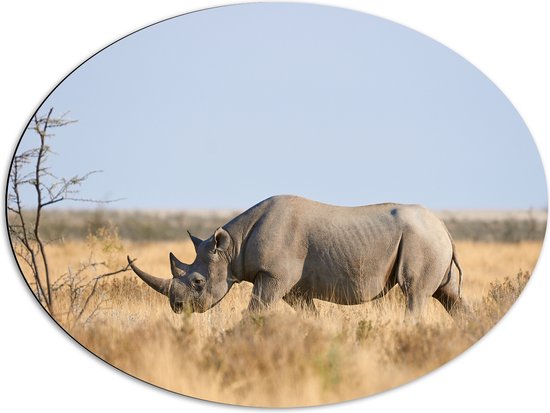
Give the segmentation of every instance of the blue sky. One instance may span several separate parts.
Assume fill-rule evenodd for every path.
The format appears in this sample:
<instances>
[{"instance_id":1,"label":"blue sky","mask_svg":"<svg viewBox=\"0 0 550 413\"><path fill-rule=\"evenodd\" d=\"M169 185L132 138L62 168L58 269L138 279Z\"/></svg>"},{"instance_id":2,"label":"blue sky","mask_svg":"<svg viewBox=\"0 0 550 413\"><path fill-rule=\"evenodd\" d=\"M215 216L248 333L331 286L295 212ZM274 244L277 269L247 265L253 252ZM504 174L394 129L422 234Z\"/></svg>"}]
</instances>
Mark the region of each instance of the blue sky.
<instances>
[{"instance_id":1,"label":"blue sky","mask_svg":"<svg viewBox=\"0 0 550 413\"><path fill-rule=\"evenodd\" d=\"M548 204L542 164L532 138L518 113L496 86L467 61L435 41L395 23L357 12L325 6L263 3L223 7L178 17L148 28L119 41L85 63L56 88L39 111L53 106L58 114L66 112L79 122L58 130L50 145L57 155L50 157L53 172L63 177L99 169L104 171L90 178L81 191L81 197L99 199L125 198L108 206L118 208L245 208L273 194L291 193L334 204L357 205L389 201L422 204L432 208L542 208ZM37 137L27 133L20 149L33 146ZM93 205L63 203L63 207L89 207Z\"/></svg>"}]
</instances>

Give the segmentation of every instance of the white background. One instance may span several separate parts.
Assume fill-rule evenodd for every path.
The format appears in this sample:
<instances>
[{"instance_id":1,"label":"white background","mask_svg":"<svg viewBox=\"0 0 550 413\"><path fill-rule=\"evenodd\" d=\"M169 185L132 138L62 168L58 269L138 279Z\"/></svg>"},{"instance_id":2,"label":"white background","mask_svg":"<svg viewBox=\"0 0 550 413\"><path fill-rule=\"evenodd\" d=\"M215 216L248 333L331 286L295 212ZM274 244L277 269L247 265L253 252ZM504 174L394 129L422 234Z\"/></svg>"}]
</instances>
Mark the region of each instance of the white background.
<instances>
[{"instance_id":1,"label":"white background","mask_svg":"<svg viewBox=\"0 0 550 413\"><path fill-rule=\"evenodd\" d=\"M154 388L117 371L91 355L63 333L38 305L17 271L5 232L0 238L0 259L2 281L0 304L1 330L0 351L1 409L7 412L9 407L23 409L90 412L120 409L136 411L185 410L212 411L228 407L193 400ZM16 2L3 2L0 14L0 38L2 42L0 73L0 116L2 120L1 158L3 190L13 149L28 120L37 107L57 83L86 58L115 40L145 25L194 9L234 2L230 1L162 1L97 0L93 2L23 0ZM523 117L533 135L547 168L550 154L550 57L547 40L550 36L549 14L545 1L476 1L446 2L439 0L331 1L316 1L364 11L406 25L439 41L464 57L486 74L509 98ZM428 412L461 412L465 409L500 411L548 411L548 376L550 369L550 339L547 304L550 287L548 254L543 252L534 276L513 309L497 327L471 349L442 368L411 384L367 399L331 406L327 410L395 410L403 408Z\"/></svg>"}]
</instances>

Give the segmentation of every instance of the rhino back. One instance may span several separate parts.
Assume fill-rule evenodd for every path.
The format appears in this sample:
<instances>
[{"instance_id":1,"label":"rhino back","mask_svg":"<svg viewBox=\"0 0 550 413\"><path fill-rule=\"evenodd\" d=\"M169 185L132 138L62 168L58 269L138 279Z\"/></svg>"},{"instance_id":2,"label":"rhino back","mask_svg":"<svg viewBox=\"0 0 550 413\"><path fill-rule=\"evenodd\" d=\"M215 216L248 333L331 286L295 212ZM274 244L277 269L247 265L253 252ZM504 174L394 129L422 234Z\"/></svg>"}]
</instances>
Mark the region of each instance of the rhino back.
<instances>
[{"instance_id":1,"label":"rhino back","mask_svg":"<svg viewBox=\"0 0 550 413\"><path fill-rule=\"evenodd\" d=\"M321 219L311 226L308 255L304 263L301 289L314 291L315 297L339 303L358 303L367 301L379 295L385 287L394 285L397 277L395 265L400 247L405 253L406 265L416 267L415 260L425 260L427 256L442 257L450 263L452 248L448 234L442 222L430 211L418 205L382 204L355 208L345 208L338 211L338 217L334 216L327 220Z\"/></svg>"}]
</instances>

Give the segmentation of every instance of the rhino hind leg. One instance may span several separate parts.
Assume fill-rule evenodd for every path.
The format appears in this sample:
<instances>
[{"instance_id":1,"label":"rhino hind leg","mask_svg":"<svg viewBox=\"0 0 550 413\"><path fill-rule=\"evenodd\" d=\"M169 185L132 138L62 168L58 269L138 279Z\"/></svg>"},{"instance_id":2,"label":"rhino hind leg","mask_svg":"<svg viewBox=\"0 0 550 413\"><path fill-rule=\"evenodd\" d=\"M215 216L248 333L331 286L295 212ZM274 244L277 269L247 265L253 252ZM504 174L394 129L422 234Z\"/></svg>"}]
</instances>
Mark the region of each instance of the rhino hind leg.
<instances>
[{"instance_id":1,"label":"rhino hind leg","mask_svg":"<svg viewBox=\"0 0 550 413\"><path fill-rule=\"evenodd\" d=\"M395 269L397 282L407 300L406 319L417 318L422 315L427 302L441 286L442 282L442 276L448 269L448 265L443 262L438 254L438 250L421 238L413 235L408 239L408 243L403 242L405 237L403 237L399 250Z\"/></svg>"},{"instance_id":2,"label":"rhino hind leg","mask_svg":"<svg viewBox=\"0 0 550 413\"><path fill-rule=\"evenodd\" d=\"M406 310L405 315L406 319L415 319L420 317L423 313L426 303L433 293L436 287L432 289L427 289L426 286L422 285L422 278L418 275L423 273L423 272L404 269L398 279L398 284L405 296L406 300Z\"/></svg>"},{"instance_id":3,"label":"rhino hind leg","mask_svg":"<svg viewBox=\"0 0 550 413\"><path fill-rule=\"evenodd\" d=\"M454 319L458 319L469 316L471 312L470 304L459 294L459 278L457 269L453 265L439 287L435 292L433 296L435 298L441 303L446 310Z\"/></svg>"}]
</instances>

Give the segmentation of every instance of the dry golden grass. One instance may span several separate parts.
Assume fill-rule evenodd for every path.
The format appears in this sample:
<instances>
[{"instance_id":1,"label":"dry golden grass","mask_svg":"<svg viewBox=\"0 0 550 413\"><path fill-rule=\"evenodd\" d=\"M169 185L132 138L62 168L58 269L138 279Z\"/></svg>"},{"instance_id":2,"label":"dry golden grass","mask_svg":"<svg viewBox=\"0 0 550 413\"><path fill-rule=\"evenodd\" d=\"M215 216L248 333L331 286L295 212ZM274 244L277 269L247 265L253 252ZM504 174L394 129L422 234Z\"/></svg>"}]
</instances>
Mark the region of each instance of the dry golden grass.
<instances>
[{"instance_id":1,"label":"dry golden grass","mask_svg":"<svg viewBox=\"0 0 550 413\"><path fill-rule=\"evenodd\" d=\"M457 252L465 272L463 294L474 304L475 318L458 323L454 322L434 299L421 320L415 323L403 323L404 299L397 287L381 300L357 306L341 306L317 301L319 316L295 311L280 301L271 312L260 315L245 314L252 286L245 283L235 286L218 306L205 313L182 316L172 313L165 298L154 292L129 272L100 282L94 305L102 301L101 308L89 321L71 324L67 321L68 293L61 288L57 293L58 321L81 343L107 362L143 380L173 391L200 398L241 405L272 406L316 405L367 396L405 383L447 362L477 341L504 313L517 297L528 278L525 274L516 276L520 271L531 272L540 254L541 242L525 242L514 244L457 242ZM125 256L139 257L139 267L159 276L169 276L168 252L172 251L183 260L192 261L194 253L190 242L124 243L94 239L91 243L73 242L50 246L48 250L52 274L66 273L67 267L78 268L80 262L88 259L93 249L95 258L113 269L124 265Z\"/></svg>"}]
</instances>

